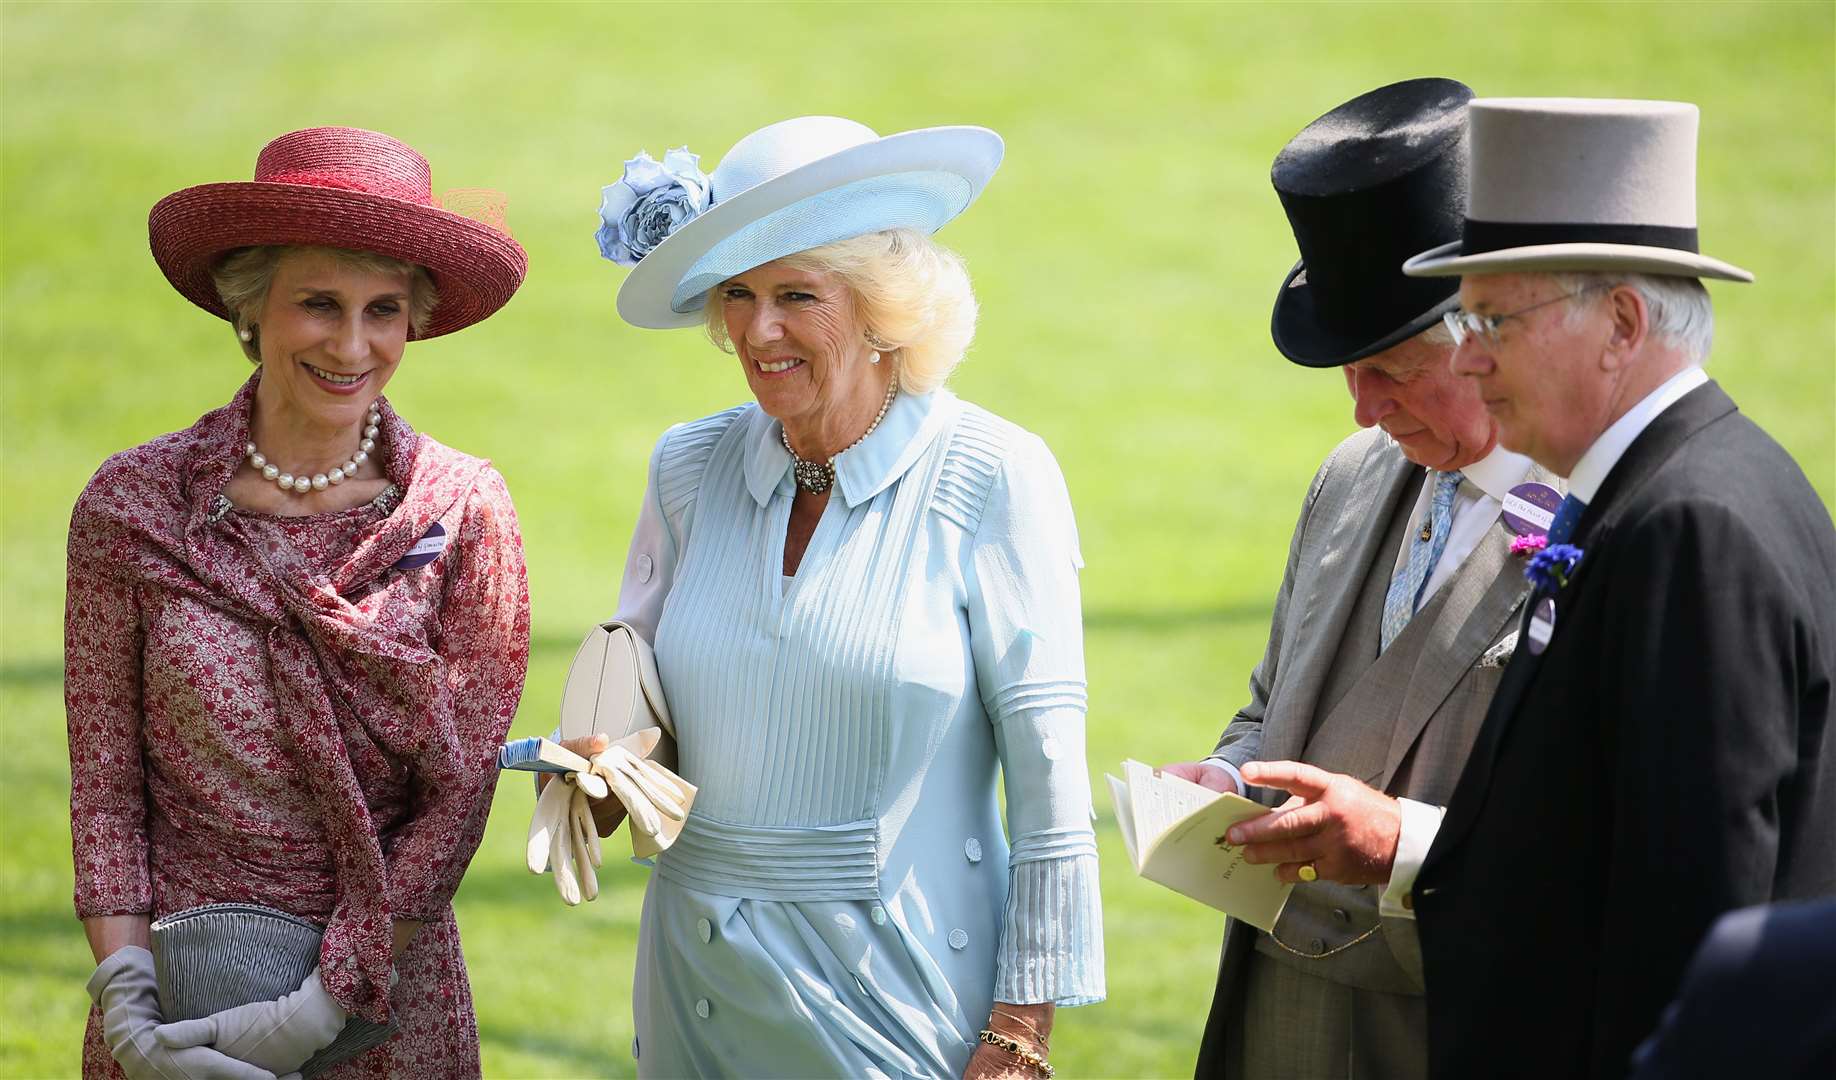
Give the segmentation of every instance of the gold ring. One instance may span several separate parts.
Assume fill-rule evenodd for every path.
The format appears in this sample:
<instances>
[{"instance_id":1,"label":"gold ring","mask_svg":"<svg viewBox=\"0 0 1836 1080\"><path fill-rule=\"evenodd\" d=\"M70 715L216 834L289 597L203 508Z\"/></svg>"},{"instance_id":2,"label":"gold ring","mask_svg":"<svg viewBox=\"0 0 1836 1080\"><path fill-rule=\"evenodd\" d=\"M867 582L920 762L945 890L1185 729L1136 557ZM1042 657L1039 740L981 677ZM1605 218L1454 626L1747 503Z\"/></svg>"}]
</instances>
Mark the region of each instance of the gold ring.
<instances>
[{"instance_id":1,"label":"gold ring","mask_svg":"<svg viewBox=\"0 0 1836 1080\"><path fill-rule=\"evenodd\" d=\"M1302 863L1298 870L1298 877L1303 882L1315 882L1318 878L1318 874L1317 870L1312 862Z\"/></svg>"}]
</instances>

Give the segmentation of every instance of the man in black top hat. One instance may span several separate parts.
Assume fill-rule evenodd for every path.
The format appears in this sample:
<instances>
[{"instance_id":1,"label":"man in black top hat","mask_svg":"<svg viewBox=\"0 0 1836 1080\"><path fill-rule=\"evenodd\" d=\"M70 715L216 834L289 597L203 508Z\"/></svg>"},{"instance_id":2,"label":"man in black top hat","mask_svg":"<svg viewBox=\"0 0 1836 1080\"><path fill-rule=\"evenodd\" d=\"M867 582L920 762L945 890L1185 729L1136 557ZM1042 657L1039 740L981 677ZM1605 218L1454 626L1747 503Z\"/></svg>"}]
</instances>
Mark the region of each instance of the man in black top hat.
<instances>
[{"instance_id":1,"label":"man in black top hat","mask_svg":"<svg viewBox=\"0 0 1836 1080\"><path fill-rule=\"evenodd\" d=\"M1368 92L1313 122L1282 150L1271 173L1302 255L1278 289L1272 328L1275 345L1292 363L1343 370L1360 430L1332 451L1305 493L1263 660L1250 677L1250 696L1206 760L1165 767L1200 784L1295 808L1240 827L1250 861L1278 863L1283 880L1298 882L1272 934L1229 920L1217 989L1198 1064L1200 1077L1422 1077L1426 1070L1426 1022L1420 954L1407 894L1515 641L1515 618L1527 587L1500 516L1533 531L1557 498L1551 476L1497 445L1497 428L1470 385L1450 372L1451 337L1441 318L1457 301L1452 286L1404 277L1400 264L1413 252L1458 235L1466 185L1465 114L1471 90L1449 79L1417 79Z\"/></svg>"}]
</instances>

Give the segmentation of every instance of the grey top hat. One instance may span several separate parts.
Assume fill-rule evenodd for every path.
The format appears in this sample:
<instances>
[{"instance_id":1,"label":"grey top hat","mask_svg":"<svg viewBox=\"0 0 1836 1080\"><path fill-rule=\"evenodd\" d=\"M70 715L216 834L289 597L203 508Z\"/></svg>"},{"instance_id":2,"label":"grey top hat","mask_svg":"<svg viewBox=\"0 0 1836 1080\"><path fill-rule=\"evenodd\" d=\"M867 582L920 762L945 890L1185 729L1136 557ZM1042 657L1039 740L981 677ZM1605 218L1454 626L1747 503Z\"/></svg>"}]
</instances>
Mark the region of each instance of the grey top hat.
<instances>
[{"instance_id":1,"label":"grey top hat","mask_svg":"<svg viewBox=\"0 0 1836 1080\"><path fill-rule=\"evenodd\" d=\"M1481 98L1469 104L1470 193L1461 240L1439 246L1408 259L1403 269L1410 276L1435 277L1485 273L1616 270L1752 282L1752 273L1698 252L1695 182L1698 109L1679 102L1564 98Z\"/></svg>"}]
</instances>

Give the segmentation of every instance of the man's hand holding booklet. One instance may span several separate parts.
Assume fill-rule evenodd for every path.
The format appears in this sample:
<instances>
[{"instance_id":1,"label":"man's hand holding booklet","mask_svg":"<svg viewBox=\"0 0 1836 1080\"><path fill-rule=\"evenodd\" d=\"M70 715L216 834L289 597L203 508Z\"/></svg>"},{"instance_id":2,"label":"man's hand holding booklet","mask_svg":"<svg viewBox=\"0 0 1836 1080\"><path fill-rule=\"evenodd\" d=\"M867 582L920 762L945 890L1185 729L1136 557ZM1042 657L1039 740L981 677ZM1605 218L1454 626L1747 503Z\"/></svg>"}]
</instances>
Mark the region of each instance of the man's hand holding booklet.
<instances>
[{"instance_id":1,"label":"man's hand holding booklet","mask_svg":"<svg viewBox=\"0 0 1836 1080\"><path fill-rule=\"evenodd\" d=\"M1266 931L1272 930L1293 886L1276 878L1277 864L1250 864L1243 859L1242 849L1227 842L1226 830L1235 823L1272 812L1268 808L1241 796L1213 791L1130 759L1122 763L1123 779L1107 776L1115 804L1119 828L1131 860L1140 875Z\"/></svg>"}]
</instances>

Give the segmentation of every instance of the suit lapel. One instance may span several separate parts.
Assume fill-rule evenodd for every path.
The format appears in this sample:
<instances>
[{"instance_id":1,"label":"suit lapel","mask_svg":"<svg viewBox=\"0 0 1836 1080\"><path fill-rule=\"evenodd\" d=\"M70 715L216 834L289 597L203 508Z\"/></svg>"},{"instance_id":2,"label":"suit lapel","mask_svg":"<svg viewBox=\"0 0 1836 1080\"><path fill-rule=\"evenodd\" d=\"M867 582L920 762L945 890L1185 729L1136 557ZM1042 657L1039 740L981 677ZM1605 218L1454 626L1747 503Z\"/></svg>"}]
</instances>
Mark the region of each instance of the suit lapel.
<instances>
[{"instance_id":1,"label":"suit lapel","mask_svg":"<svg viewBox=\"0 0 1836 1080\"><path fill-rule=\"evenodd\" d=\"M1350 614L1369 573L1388 575L1395 552L1378 552L1389 530L1383 527L1398 510L1398 501L1411 490L1410 482L1420 472L1386 436L1374 439L1337 506L1317 506L1334 514L1305 605L1303 620L1293 640L1307 643L1304 667L1284 680L1287 699L1282 709L1293 717L1306 717L1308 722L1276 724L1262 747L1262 760L1297 760L1319 720L1315 715L1327 668L1336 660Z\"/></svg>"},{"instance_id":2,"label":"suit lapel","mask_svg":"<svg viewBox=\"0 0 1836 1080\"><path fill-rule=\"evenodd\" d=\"M1509 549L1512 537L1509 530L1494 524L1448 584L1448 595L1423 645L1423 658L1405 695L1379 787L1385 790L1426 724L1456 686L1498 638L1500 632L1530 590L1522 574L1505 572L1511 559ZM1560 486L1560 479L1538 465L1526 476L1525 481Z\"/></svg>"},{"instance_id":3,"label":"suit lapel","mask_svg":"<svg viewBox=\"0 0 1836 1080\"><path fill-rule=\"evenodd\" d=\"M1385 791L1407 753L1446 697L1491 645L1528 588L1526 581L1501 572L1507 559L1509 540L1503 530L1493 529L1471 554L1456 576L1448 582L1448 594L1422 646L1422 655L1405 694L1378 787Z\"/></svg>"},{"instance_id":4,"label":"suit lapel","mask_svg":"<svg viewBox=\"0 0 1836 1080\"><path fill-rule=\"evenodd\" d=\"M1571 607L1600 561L1595 552L1609 545L1618 514L1628 500L1692 435L1737 407L1713 379L1684 396L1658 416L1634 440L1609 473L1579 521L1572 542L1583 550L1583 557L1567 587L1559 591L1555 634L1563 633L1562 609ZM1478 740L1427 861L1456 844L1473 821L1488 787L1499 746L1516 718L1520 703L1541 670L1543 657L1531 653L1527 646L1527 619L1544 594L1538 593L1527 602L1518 647L1488 712Z\"/></svg>"}]
</instances>

